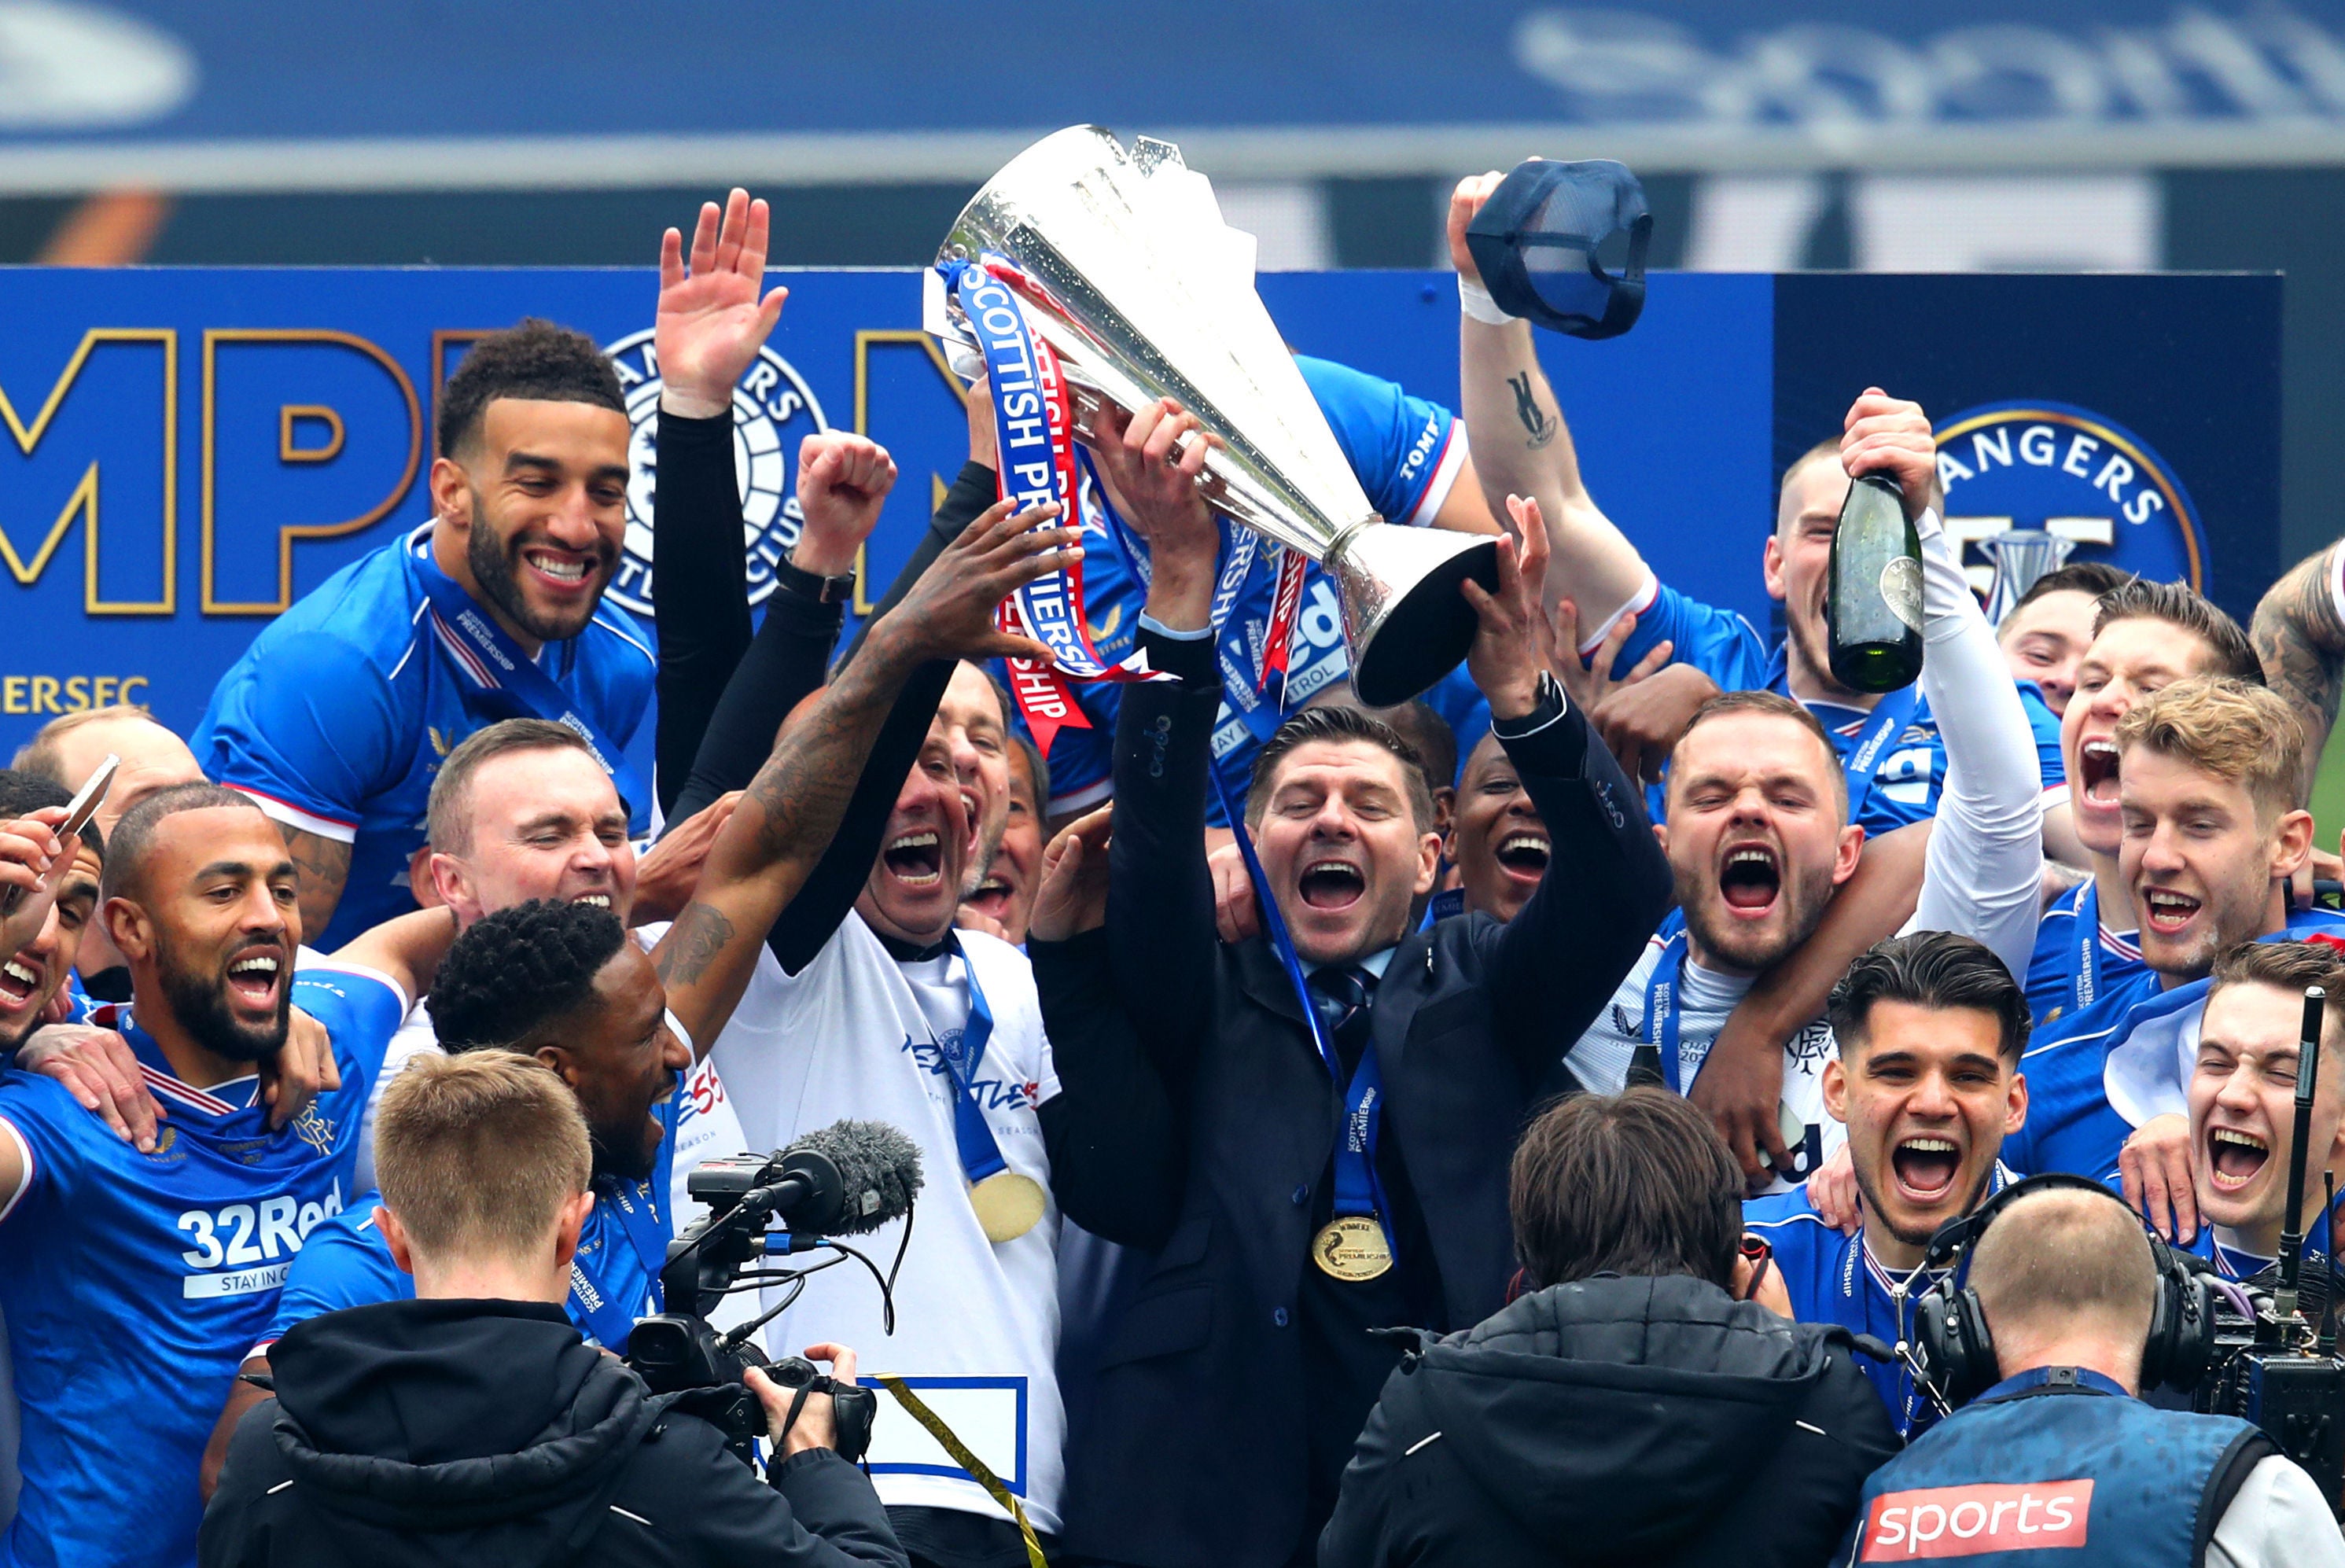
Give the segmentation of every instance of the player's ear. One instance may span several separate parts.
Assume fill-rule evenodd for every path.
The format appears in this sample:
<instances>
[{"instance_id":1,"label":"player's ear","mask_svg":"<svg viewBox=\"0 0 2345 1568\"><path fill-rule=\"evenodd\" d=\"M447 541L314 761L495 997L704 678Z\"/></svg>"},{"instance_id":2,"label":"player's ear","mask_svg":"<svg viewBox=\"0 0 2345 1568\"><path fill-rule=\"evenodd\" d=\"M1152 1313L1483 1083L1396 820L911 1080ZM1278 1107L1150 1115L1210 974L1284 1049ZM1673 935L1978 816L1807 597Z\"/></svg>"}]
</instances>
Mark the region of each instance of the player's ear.
<instances>
[{"instance_id":1,"label":"player's ear","mask_svg":"<svg viewBox=\"0 0 2345 1568\"><path fill-rule=\"evenodd\" d=\"M2004 1128L2005 1136L2008 1137L2019 1131L2025 1122L2028 1106L2028 1090L2024 1075L2015 1072L2008 1093L2006 1117ZM2340 1151L2345 1151L2345 1136L2340 1136Z\"/></svg>"},{"instance_id":2,"label":"player's ear","mask_svg":"<svg viewBox=\"0 0 2345 1568\"><path fill-rule=\"evenodd\" d=\"M1821 1087L1826 1110L1834 1119L1845 1123L1847 1119L1848 1077L1842 1056L1836 1052L1824 1060L1821 1079Z\"/></svg>"},{"instance_id":3,"label":"player's ear","mask_svg":"<svg viewBox=\"0 0 2345 1568\"><path fill-rule=\"evenodd\" d=\"M412 1276L414 1270L410 1241L396 1214L385 1204L376 1209L374 1223L381 1232L397 1267L403 1272Z\"/></svg>"},{"instance_id":4,"label":"player's ear","mask_svg":"<svg viewBox=\"0 0 2345 1568\"><path fill-rule=\"evenodd\" d=\"M127 897L117 896L105 901L99 912L100 920L114 945L126 959L136 960L148 956L152 951L150 921L142 907Z\"/></svg>"},{"instance_id":5,"label":"player's ear","mask_svg":"<svg viewBox=\"0 0 2345 1568\"><path fill-rule=\"evenodd\" d=\"M574 1257L582 1237L584 1226L594 1206L592 1191L582 1191L573 1197L561 1211L554 1235L554 1268L567 1270Z\"/></svg>"},{"instance_id":6,"label":"player's ear","mask_svg":"<svg viewBox=\"0 0 2345 1568\"><path fill-rule=\"evenodd\" d=\"M449 457L435 458L429 473L428 484L436 517L448 519L460 529L468 529L471 523L471 487L468 474L459 462Z\"/></svg>"},{"instance_id":7,"label":"player's ear","mask_svg":"<svg viewBox=\"0 0 2345 1568\"><path fill-rule=\"evenodd\" d=\"M535 1060L553 1073L574 1092L577 1087L577 1069L574 1056L563 1047L553 1044L541 1044L532 1053Z\"/></svg>"}]
</instances>

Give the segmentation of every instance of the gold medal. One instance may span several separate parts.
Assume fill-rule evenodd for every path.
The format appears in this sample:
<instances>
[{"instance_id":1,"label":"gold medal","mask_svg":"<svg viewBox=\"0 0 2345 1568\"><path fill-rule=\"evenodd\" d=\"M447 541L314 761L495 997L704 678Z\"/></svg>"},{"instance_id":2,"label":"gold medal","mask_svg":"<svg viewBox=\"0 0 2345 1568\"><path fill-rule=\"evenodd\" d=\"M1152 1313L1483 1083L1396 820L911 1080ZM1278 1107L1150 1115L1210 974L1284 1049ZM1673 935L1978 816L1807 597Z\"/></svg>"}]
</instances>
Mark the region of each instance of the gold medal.
<instances>
[{"instance_id":1,"label":"gold medal","mask_svg":"<svg viewBox=\"0 0 2345 1568\"><path fill-rule=\"evenodd\" d=\"M989 1240L997 1243L1011 1240L1026 1234L1043 1218L1047 1197L1041 1184L1024 1174L1000 1170L968 1189L970 1204Z\"/></svg>"},{"instance_id":2,"label":"gold medal","mask_svg":"<svg viewBox=\"0 0 2345 1568\"><path fill-rule=\"evenodd\" d=\"M1323 1272L1336 1280L1351 1282L1367 1281L1382 1276L1392 1268L1393 1255L1380 1223L1374 1216L1345 1215L1332 1219L1314 1236L1310 1250L1312 1260Z\"/></svg>"}]
</instances>

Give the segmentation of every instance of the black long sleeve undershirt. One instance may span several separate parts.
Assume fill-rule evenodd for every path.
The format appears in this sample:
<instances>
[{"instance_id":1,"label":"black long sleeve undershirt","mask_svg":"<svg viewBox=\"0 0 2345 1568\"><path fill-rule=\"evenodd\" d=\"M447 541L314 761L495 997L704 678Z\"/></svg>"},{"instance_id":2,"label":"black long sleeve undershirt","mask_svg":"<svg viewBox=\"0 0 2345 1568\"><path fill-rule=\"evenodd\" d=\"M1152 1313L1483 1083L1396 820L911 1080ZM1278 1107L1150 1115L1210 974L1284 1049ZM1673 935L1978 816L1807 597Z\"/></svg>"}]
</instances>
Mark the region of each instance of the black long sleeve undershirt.
<instances>
[{"instance_id":1,"label":"black long sleeve undershirt","mask_svg":"<svg viewBox=\"0 0 2345 1568\"><path fill-rule=\"evenodd\" d=\"M660 411L655 427L654 526L658 546L653 589L658 650L655 790L664 820L679 821L678 803L686 794L694 762L727 682L752 644L751 617L746 599L742 512L733 459L733 421L729 410L711 419L688 419Z\"/></svg>"}]
</instances>

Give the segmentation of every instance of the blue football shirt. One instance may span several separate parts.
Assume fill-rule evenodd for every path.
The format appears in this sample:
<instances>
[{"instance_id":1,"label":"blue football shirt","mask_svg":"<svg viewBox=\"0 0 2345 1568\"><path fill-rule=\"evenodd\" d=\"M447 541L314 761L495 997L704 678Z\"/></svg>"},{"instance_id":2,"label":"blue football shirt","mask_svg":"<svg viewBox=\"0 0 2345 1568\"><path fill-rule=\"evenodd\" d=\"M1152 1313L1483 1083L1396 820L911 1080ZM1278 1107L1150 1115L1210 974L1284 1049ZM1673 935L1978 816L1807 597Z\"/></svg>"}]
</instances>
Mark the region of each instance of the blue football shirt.
<instances>
[{"instance_id":1,"label":"blue football shirt","mask_svg":"<svg viewBox=\"0 0 2345 1568\"><path fill-rule=\"evenodd\" d=\"M655 1110L665 1129L653 1177L641 1183L600 1179L573 1265L572 1290L565 1307L573 1321L590 1340L624 1353L625 1339L603 1340L596 1330L661 1311L656 1270L675 1229L667 1200L678 1128L687 1098L681 1089ZM371 1190L319 1228L309 1239L289 1273L274 1316L253 1351L262 1353L295 1324L333 1310L414 1298L414 1279L398 1267L374 1217L382 1199ZM648 1256L638 1249L628 1221L630 1205L649 1213L655 1229L645 1232L645 1239L658 1239L657 1251Z\"/></svg>"},{"instance_id":2,"label":"blue football shirt","mask_svg":"<svg viewBox=\"0 0 2345 1568\"><path fill-rule=\"evenodd\" d=\"M2022 1068L2029 1087L2029 1108L2025 1125L2005 1141L2004 1158L2015 1170L2030 1175L2061 1170L2105 1180L2117 1172L2119 1155L2134 1127L2111 1105L2106 1080L2110 1057L2139 1028L2177 1027L2183 1015L2202 1007L2208 984L2203 979L2163 990L2158 974L2146 967L2121 981L2105 984L2105 995L2091 1007L2061 1018L2023 1053ZM2310 936L2345 937L2345 916L2322 909L2291 913L2283 932L2262 940L2302 939Z\"/></svg>"},{"instance_id":3,"label":"blue football shirt","mask_svg":"<svg viewBox=\"0 0 2345 1568\"><path fill-rule=\"evenodd\" d=\"M2091 931L2083 930L2082 906L2092 885L2088 881L2063 895L2044 913L2025 986L2030 1012L2037 1029L2046 1029L2092 1005L2109 986L2124 985L2147 970L2137 944L2137 931L2115 931L2097 914ZM2087 943L2095 962L2087 980Z\"/></svg>"},{"instance_id":4,"label":"blue football shirt","mask_svg":"<svg viewBox=\"0 0 2345 1568\"><path fill-rule=\"evenodd\" d=\"M0 1077L0 1136L18 1141L30 1168L23 1188L0 1205L0 1310L5 1317L23 1423L21 1508L0 1550L0 1564L181 1568L195 1560L199 1459L239 1364L269 1321L291 1263L310 1234L348 1203L360 1110L407 1000L386 978L350 969L311 966L294 976L291 1000L329 1029L343 1081L289 1128L271 1132L254 1077L201 1090L178 1080L153 1039L128 1021L122 1030L168 1110L154 1154L140 1154L51 1079L14 1072Z\"/></svg>"},{"instance_id":5,"label":"blue football shirt","mask_svg":"<svg viewBox=\"0 0 2345 1568\"><path fill-rule=\"evenodd\" d=\"M1699 668L1724 691L1767 690L1790 696L1784 647L1767 652L1755 629L1740 614L1700 602L1657 581L1645 602L1633 607L1639 622L1615 658L1614 669L1626 672L1663 639L1675 642L1671 660ZM1935 816L1946 775L1946 752L1925 699L1919 703L1903 733L1883 748L1874 766L1873 785L1853 817L1870 834L1883 833ZM2066 780L2059 743L2059 723L2033 683L2015 683L2026 713L2045 788L2053 788ZM1869 713L1827 702L1805 703L1823 725L1843 760L1861 744ZM1649 791L1649 807L1657 822L1664 817L1662 791Z\"/></svg>"},{"instance_id":6,"label":"blue football shirt","mask_svg":"<svg viewBox=\"0 0 2345 1568\"><path fill-rule=\"evenodd\" d=\"M1287 677L1260 682L1260 656L1269 628L1276 578L1275 550L1264 542L1230 612L1218 644L1225 691L1213 741L1214 761L1233 794L1244 794L1256 752L1280 722L1327 685L1349 676L1350 662L1333 578L1315 564L1308 568L1290 642ZM1410 395L1396 383L1329 361L1298 354L1295 362L1374 509L1390 523L1429 526L1466 463L1466 438L1450 410ZM1131 652L1146 595L1143 577L1087 499L1083 521L1085 613L1097 648L1112 661ZM1051 816L1081 809L1106 798L1111 789L1112 746L1119 689L1109 682L1073 687L1091 727L1060 730L1048 757L1051 786ZM1208 801L1209 821L1220 822L1218 801Z\"/></svg>"},{"instance_id":7,"label":"blue football shirt","mask_svg":"<svg viewBox=\"0 0 2345 1568\"><path fill-rule=\"evenodd\" d=\"M438 764L463 739L503 715L462 672L457 654L433 629L417 565L430 554L429 524L339 571L265 628L221 678L190 742L206 776L250 795L279 823L353 846L345 891L325 931L304 934L312 946L330 952L415 905L406 882L410 856L425 842L425 807ZM617 605L605 602L579 637L542 649L538 664L594 724L623 746L634 736L653 695L656 664L650 636ZM648 832L648 800L628 801L636 835Z\"/></svg>"},{"instance_id":8,"label":"blue football shirt","mask_svg":"<svg viewBox=\"0 0 2345 1568\"><path fill-rule=\"evenodd\" d=\"M1902 1275L1881 1265L1863 1243L1863 1231L1852 1238L1827 1223L1812 1206L1804 1186L1744 1201L1742 1229L1769 1241L1797 1321L1837 1324L1892 1346L1915 1343L1914 1303L1944 1271ZM1860 1355L1854 1362L1881 1396L1901 1436L1908 1440L1937 1420L1936 1408L1917 1386L1910 1367L1901 1360L1881 1361ZM1989 1194L1999 1191L2012 1178L1999 1162L1990 1173Z\"/></svg>"}]
</instances>

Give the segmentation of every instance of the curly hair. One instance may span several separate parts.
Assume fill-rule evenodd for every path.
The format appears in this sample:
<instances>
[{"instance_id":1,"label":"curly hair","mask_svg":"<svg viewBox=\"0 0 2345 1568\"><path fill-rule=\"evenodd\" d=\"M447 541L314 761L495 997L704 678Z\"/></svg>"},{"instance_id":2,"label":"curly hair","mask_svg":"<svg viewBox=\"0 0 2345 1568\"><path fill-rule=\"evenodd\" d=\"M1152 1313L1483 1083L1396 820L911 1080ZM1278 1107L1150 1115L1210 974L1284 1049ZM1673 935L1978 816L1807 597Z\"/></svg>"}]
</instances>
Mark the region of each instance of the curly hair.
<instances>
[{"instance_id":1,"label":"curly hair","mask_svg":"<svg viewBox=\"0 0 2345 1568\"><path fill-rule=\"evenodd\" d=\"M476 437L486 407L499 398L594 404L626 415L625 400L613 365L593 340L582 333L540 319L527 318L513 328L484 336L469 349L442 391L436 435L439 456L452 458Z\"/></svg>"},{"instance_id":2,"label":"curly hair","mask_svg":"<svg viewBox=\"0 0 2345 1568\"><path fill-rule=\"evenodd\" d=\"M623 947L627 936L618 918L607 909L557 900L533 900L484 916L458 937L440 966L429 999L433 1026L441 1046L451 1052L492 1047L516 1048L536 1030L588 1003L596 973Z\"/></svg>"}]
</instances>

